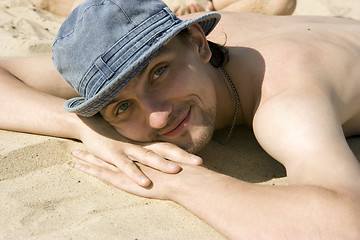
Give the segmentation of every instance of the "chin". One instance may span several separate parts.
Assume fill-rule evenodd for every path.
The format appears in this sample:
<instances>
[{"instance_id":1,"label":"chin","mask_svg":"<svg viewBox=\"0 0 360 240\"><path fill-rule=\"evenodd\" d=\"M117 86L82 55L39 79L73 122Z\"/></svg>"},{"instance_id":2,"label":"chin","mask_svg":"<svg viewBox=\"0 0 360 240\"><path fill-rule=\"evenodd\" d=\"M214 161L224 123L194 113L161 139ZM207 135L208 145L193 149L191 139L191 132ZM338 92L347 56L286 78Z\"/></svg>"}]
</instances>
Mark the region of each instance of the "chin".
<instances>
[{"instance_id":1,"label":"chin","mask_svg":"<svg viewBox=\"0 0 360 240\"><path fill-rule=\"evenodd\" d=\"M210 141L211 140L214 129L213 127L197 127L196 131L191 131L191 133L187 132L187 136L185 141L181 142L183 143L178 145L185 150L190 153L196 153L205 147Z\"/></svg>"},{"instance_id":2,"label":"chin","mask_svg":"<svg viewBox=\"0 0 360 240\"><path fill-rule=\"evenodd\" d=\"M215 113L214 109L207 109L206 111L202 110L199 111L200 115L200 120L194 122L192 126L191 124L187 130L187 140L183 146L184 147L182 148L191 153L195 153L199 151L207 145L210 141L214 132L215 120Z\"/></svg>"}]
</instances>

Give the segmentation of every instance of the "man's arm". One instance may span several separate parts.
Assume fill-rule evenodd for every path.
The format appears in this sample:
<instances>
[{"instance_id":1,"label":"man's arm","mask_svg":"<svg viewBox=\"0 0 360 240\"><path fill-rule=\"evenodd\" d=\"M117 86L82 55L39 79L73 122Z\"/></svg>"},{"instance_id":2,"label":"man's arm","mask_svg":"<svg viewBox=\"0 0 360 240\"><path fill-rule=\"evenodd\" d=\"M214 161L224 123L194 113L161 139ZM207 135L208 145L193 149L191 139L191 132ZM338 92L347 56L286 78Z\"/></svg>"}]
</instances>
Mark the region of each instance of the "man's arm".
<instances>
[{"instance_id":1,"label":"man's arm","mask_svg":"<svg viewBox=\"0 0 360 240\"><path fill-rule=\"evenodd\" d=\"M4 61L0 61L0 107L1 111L0 120L0 129L77 139L82 141L90 152L104 160L117 166L121 169L132 179L141 186L148 186L150 181L136 166L132 161L137 161L165 172L175 173L181 170L176 163L171 163L166 159L192 164L201 164L201 159L171 144L164 143L152 144L143 147L138 144L133 144L116 132L117 131L99 115L89 118L83 118L65 111L62 106L66 98L77 96L76 92L62 79L53 66L50 56L42 56ZM196 159L195 163L192 159Z\"/></svg>"},{"instance_id":2,"label":"man's arm","mask_svg":"<svg viewBox=\"0 0 360 240\"><path fill-rule=\"evenodd\" d=\"M127 192L141 196L152 198L171 200L178 203L209 224L230 239L272 239L276 240L301 239L359 239L359 232L358 197L342 195L314 185L301 185L279 186L259 185L243 182L225 175L214 172L199 166L182 165L183 170L179 174L171 175L158 172L144 166L138 166L153 180L153 184L148 188L140 188L127 179L119 169L91 156L83 151L81 158L91 165L77 164L77 167L83 171L100 178Z\"/></svg>"},{"instance_id":3,"label":"man's arm","mask_svg":"<svg viewBox=\"0 0 360 240\"><path fill-rule=\"evenodd\" d=\"M51 65L51 56L45 56L43 57L25 58L21 59L4 61L0 62L0 108L2 112L0 116L0 128L3 129L24 132L28 132L53 136L80 139L81 122L75 114L68 113L61 108L66 98L76 96L76 92L58 75L55 69Z\"/></svg>"},{"instance_id":4,"label":"man's arm","mask_svg":"<svg viewBox=\"0 0 360 240\"><path fill-rule=\"evenodd\" d=\"M231 239L360 239L360 189L359 185L360 175L359 164L349 148L342 133L341 125L337 117L337 111L327 97L315 91L311 93L307 91L305 95L284 91L260 107L254 121L254 130L259 141L268 152L282 162L286 167L288 172L289 186L267 186L251 184L196 166L182 166L183 170L179 174L173 175L163 174L141 165L142 170L154 180L154 184L148 189L141 189L125 180L120 170L99 160L94 160L89 153L82 152L78 157L91 165L77 164L80 169L103 179L124 190L141 196L173 200L198 216Z\"/></svg>"}]
</instances>

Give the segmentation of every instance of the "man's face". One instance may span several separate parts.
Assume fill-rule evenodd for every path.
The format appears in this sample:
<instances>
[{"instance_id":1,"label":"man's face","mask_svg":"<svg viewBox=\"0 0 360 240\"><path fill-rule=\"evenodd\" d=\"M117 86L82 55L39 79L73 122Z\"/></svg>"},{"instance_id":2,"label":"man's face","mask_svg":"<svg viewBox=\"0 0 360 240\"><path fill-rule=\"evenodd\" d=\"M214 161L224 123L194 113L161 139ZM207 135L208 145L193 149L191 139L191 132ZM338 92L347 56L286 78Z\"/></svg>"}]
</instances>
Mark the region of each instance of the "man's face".
<instances>
[{"instance_id":1,"label":"man's face","mask_svg":"<svg viewBox=\"0 0 360 240\"><path fill-rule=\"evenodd\" d=\"M133 140L143 142L165 141L173 143L190 152L196 152L208 143L214 130L216 111L216 99L214 86L206 72L206 65L199 54L196 46L195 46L176 37L163 47L159 54L149 63L147 67L130 82L116 97L112 102L101 111L104 119L114 126L121 135Z\"/></svg>"}]
</instances>

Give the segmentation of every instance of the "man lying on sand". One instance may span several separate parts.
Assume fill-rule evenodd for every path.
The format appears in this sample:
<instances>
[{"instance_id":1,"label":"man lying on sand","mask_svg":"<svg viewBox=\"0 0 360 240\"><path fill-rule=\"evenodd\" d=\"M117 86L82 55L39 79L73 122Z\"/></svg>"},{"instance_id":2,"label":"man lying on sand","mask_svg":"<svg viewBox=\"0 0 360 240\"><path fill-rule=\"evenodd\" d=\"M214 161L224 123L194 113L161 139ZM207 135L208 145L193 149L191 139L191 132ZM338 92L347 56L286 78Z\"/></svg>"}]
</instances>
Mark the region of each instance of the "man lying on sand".
<instances>
[{"instance_id":1,"label":"man lying on sand","mask_svg":"<svg viewBox=\"0 0 360 240\"><path fill-rule=\"evenodd\" d=\"M231 239L360 239L360 164L346 143L346 137L360 134L360 22L346 19L318 17L280 17L251 14L223 13L221 20L213 30L220 17L219 13L198 14L196 18L181 21L159 0L117 0L88 0L73 12L63 24L53 45L53 66L51 56L45 56L1 61L0 101L2 112L0 116L0 128L4 129L78 139L84 142L89 152L75 151L74 156L88 164L76 164L77 168L102 179L125 191L144 197L172 200L180 204ZM289 186L256 185L211 171L201 166L202 159L193 154L207 144L216 130L227 128L227 134L216 139L224 144L231 135L235 125L245 125L252 127L257 140L266 151L286 167Z\"/></svg>"},{"instance_id":2,"label":"man lying on sand","mask_svg":"<svg viewBox=\"0 0 360 240\"><path fill-rule=\"evenodd\" d=\"M248 12L277 15L290 15L294 12L296 5L296 0L266 0L268 1L260 0L193 0L189 1L183 0L164 0L177 15L181 15L204 11L220 11L243 12ZM36 7L47 10L57 15L66 16L77 6L85 0L28 0ZM181 4L184 2L186 3L185 5Z\"/></svg>"}]
</instances>

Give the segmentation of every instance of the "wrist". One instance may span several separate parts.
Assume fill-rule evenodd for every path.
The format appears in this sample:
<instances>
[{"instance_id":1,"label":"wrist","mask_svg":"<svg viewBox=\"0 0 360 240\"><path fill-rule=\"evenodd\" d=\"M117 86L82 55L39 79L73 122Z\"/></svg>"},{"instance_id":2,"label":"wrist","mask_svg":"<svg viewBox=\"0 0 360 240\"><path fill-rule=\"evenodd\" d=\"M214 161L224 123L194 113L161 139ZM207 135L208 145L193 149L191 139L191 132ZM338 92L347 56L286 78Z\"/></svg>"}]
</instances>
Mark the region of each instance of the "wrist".
<instances>
[{"instance_id":1,"label":"wrist","mask_svg":"<svg viewBox=\"0 0 360 240\"><path fill-rule=\"evenodd\" d=\"M166 187L168 194L167 198L172 201L176 202L182 205L186 202L196 198L198 194L204 190L205 188L209 187L208 181L216 177L217 173L216 173L201 166L191 165L181 165L182 169L179 173L173 174L171 178L167 182L166 180L167 185Z\"/></svg>"},{"instance_id":2,"label":"wrist","mask_svg":"<svg viewBox=\"0 0 360 240\"><path fill-rule=\"evenodd\" d=\"M91 117L87 117L77 116L79 124L78 125L78 129L77 133L79 141L85 142L89 139L93 139L95 135L96 139L98 137L115 140L117 141L129 143L130 142L132 142L128 139L119 134L115 128L106 121L103 118L100 114L97 114Z\"/></svg>"},{"instance_id":3,"label":"wrist","mask_svg":"<svg viewBox=\"0 0 360 240\"><path fill-rule=\"evenodd\" d=\"M115 130L102 118L100 114L96 114L96 115L89 117L84 117L77 115L78 121L79 119L78 135L79 139L83 142L91 135L95 134L99 134L105 136L109 136L109 134L114 134Z\"/></svg>"}]
</instances>

